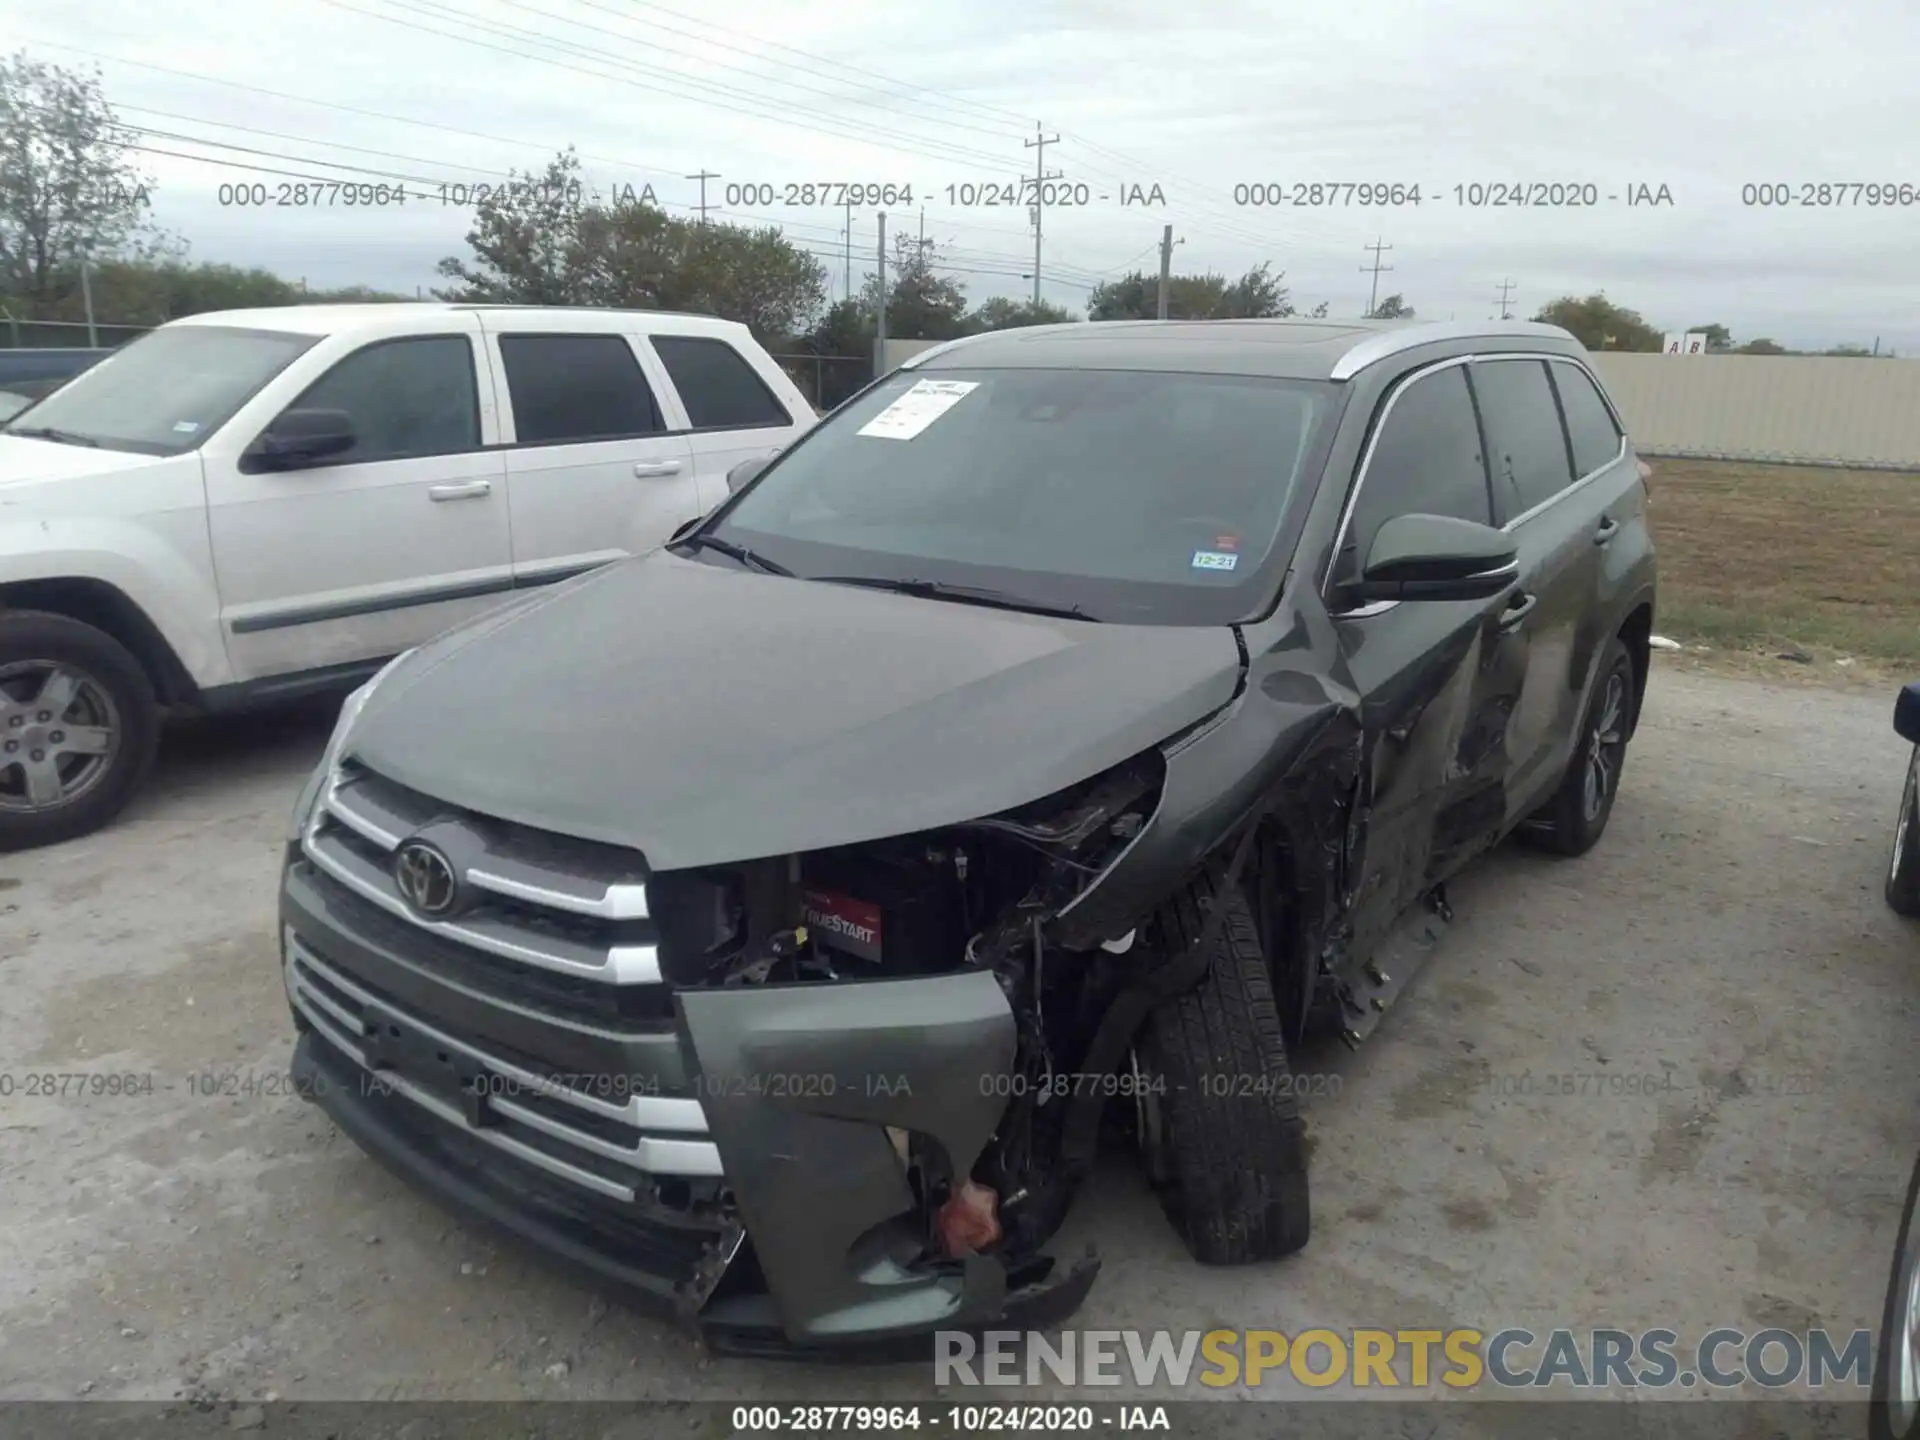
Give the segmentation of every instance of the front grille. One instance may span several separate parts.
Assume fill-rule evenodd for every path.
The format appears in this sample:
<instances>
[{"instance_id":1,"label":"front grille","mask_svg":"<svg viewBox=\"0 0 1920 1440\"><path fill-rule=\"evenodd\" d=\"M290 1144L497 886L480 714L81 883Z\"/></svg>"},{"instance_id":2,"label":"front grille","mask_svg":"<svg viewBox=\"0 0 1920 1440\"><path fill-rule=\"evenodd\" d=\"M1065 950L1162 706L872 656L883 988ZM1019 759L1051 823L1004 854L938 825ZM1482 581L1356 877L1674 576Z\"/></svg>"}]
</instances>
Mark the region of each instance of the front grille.
<instances>
[{"instance_id":1,"label":"front grille","mask_svg":"<svg viewBox=\"0 0 1920 1440\"><path fill-rule=\"evenodd\" d=\"M359 767L343 766L329 778L303 840L304 853L332 882L399 920L483 957L537 968L572 980L625 987L661 984L656 931L648 915L644 867L637 855L613 847L582 842L453 810ZM410 833L436 820L460 824L480 856L465 863L461 881L481 902L454 919L439 921L421 916L403 898L391 872L391 857Z\"/></svg>"},{"instance_id":2,"label":"front grille","mask_svg":"<svg viewBox=\"0 0 1920 1440\"><path fill-rule=\"evenodd\" d=\"M382 998L321 958L289 928L285 933L287 994L304 1019L336 1050L359 1065L383 1093L401 1096L477 1141L599 1196L628 1203L657 1196L656 1176L717 1177L722 1173L717 1148L706 1136L707 1120L698 1098L653 1094L601 1095L568 1080L549 1077L456 1036Z\"/></svg>"},{"instance_id":3,"label":"front grille","mask_svg":"<svg viewBox=\"0 0 1920 1440\"><path fill-rule=\"evenodd\" d=\"M671 1044L672 995L661 977L644 861L634 852L553 835L449 807L365 769L347 764L329 776L300 843L307 869L340 933L284 931L287 993L305 1023L380 1088L455 1131L463 1143L507 1155L596 1201L659 1206L663 1194L720 1186L721 1168L701 1104L674 1074L602 1075L627 1039ZM445 853L467 901L441 920L422 914L404 898L394 875L395 851L423 829ZM591 1051L597 1059L571 1067L554 1061Z\"/></svg>"}]
</instances>

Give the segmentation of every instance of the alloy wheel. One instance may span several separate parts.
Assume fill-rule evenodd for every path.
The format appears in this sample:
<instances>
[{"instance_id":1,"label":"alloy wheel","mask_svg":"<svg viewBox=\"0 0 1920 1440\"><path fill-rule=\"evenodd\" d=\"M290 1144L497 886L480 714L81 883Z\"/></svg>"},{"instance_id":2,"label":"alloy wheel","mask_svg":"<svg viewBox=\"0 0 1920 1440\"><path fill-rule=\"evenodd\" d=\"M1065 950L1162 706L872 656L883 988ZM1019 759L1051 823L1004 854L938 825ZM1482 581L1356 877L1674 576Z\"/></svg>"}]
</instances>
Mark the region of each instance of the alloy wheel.
<instances>
[{"instance_id":1,"label":"alloy wheel","mask_svg":"<svg viewBox=\"0 0 1920 1440\"><path fill-rule=\"evenodd\" d=\"M0 666L0 811L38 813L69 805L96 788L112 770L121 748L123 728L120 712L106 686L91 673L66 661L26 660Z\"/></svg>"},{"instance_id":2,"label":"alloy wheel","mask_svg":"<svg viewBox=\"0 0 1920 1440\"><path fill-rule=\"evenodd\" d=\"M1583 816L1590 823L1598 819L1612 793L1620 772L1625 730L1627 683L1623 673L1617 669L1609 675L1587 738L1583 793Z\"/></svg>"}]
</instances>

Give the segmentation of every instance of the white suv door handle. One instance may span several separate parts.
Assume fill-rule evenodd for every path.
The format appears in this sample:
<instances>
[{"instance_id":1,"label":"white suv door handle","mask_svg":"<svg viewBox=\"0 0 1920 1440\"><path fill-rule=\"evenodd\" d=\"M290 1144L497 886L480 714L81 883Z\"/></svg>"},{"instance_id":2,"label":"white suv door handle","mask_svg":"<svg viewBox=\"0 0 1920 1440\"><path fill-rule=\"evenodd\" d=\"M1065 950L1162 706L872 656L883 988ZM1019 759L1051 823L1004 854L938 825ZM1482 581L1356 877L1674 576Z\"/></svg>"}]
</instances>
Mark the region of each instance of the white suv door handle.
<instances>
[{"instance_id":1,"label":"white suv door handle","mask_svg":"<svg viewBox=\"0 0 1920 1440\"><path fill-rule=\"evenodd\" d=\"M429 486L428 496L432 501L440 502L483 497L491 493L491 482L483 479L469 482Z\"/></svg>"},{"instance_id":2,"label":"white suv door handle","mask_svg":"<svg viewBox=\"0 0 1920 1440\"><path fill-rule=\"evenodd\" d=\"M655 462L639 462L634 465L633 472L636 477L645 478L675 475L680 473L683 467L679 460L666 460Z\"/></svg>"}]
</instances>

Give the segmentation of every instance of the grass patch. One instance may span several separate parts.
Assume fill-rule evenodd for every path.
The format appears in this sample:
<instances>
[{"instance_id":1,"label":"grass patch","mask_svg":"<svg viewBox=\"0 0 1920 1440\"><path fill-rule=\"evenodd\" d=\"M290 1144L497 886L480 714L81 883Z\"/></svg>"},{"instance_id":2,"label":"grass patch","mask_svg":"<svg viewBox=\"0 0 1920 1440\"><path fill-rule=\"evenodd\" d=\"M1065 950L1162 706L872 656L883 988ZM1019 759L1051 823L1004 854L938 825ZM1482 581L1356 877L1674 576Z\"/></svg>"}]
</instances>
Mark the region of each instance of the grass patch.
<instances>
[{"instance_id":1,"label":"grass patch","mask_svg":"<svg viewBox=\"0 0 1920 1440\"><path fill-rule=\"evenodd\" d=\"M1674 639L1732 649L1828 651L1920 669L1920 474L1651 458L1654 471L1650 519L1660 565L1657 631Z\"/></svg>"}]
</instances>

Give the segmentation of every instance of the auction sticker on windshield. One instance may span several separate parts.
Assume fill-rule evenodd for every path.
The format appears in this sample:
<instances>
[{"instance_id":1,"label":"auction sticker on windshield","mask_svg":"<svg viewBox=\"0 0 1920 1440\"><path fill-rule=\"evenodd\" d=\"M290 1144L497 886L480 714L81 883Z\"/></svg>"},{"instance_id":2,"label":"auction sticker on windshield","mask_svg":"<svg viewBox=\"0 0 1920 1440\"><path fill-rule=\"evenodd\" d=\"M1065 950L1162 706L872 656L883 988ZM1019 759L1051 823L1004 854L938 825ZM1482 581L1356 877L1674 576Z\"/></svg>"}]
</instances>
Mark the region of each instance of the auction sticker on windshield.
<instances>
[{"instance_id":1,"label":"auction sticker on windshield","mask_svg":"<svg viewBox=\"0 0 1920 1440\"><path fill-rule=\"evenodd\" d=\"M905 440L917 436L977 387L979 382L945 381L922 379L855 432L862 436Z\"/></svg>"}]
</instances>

